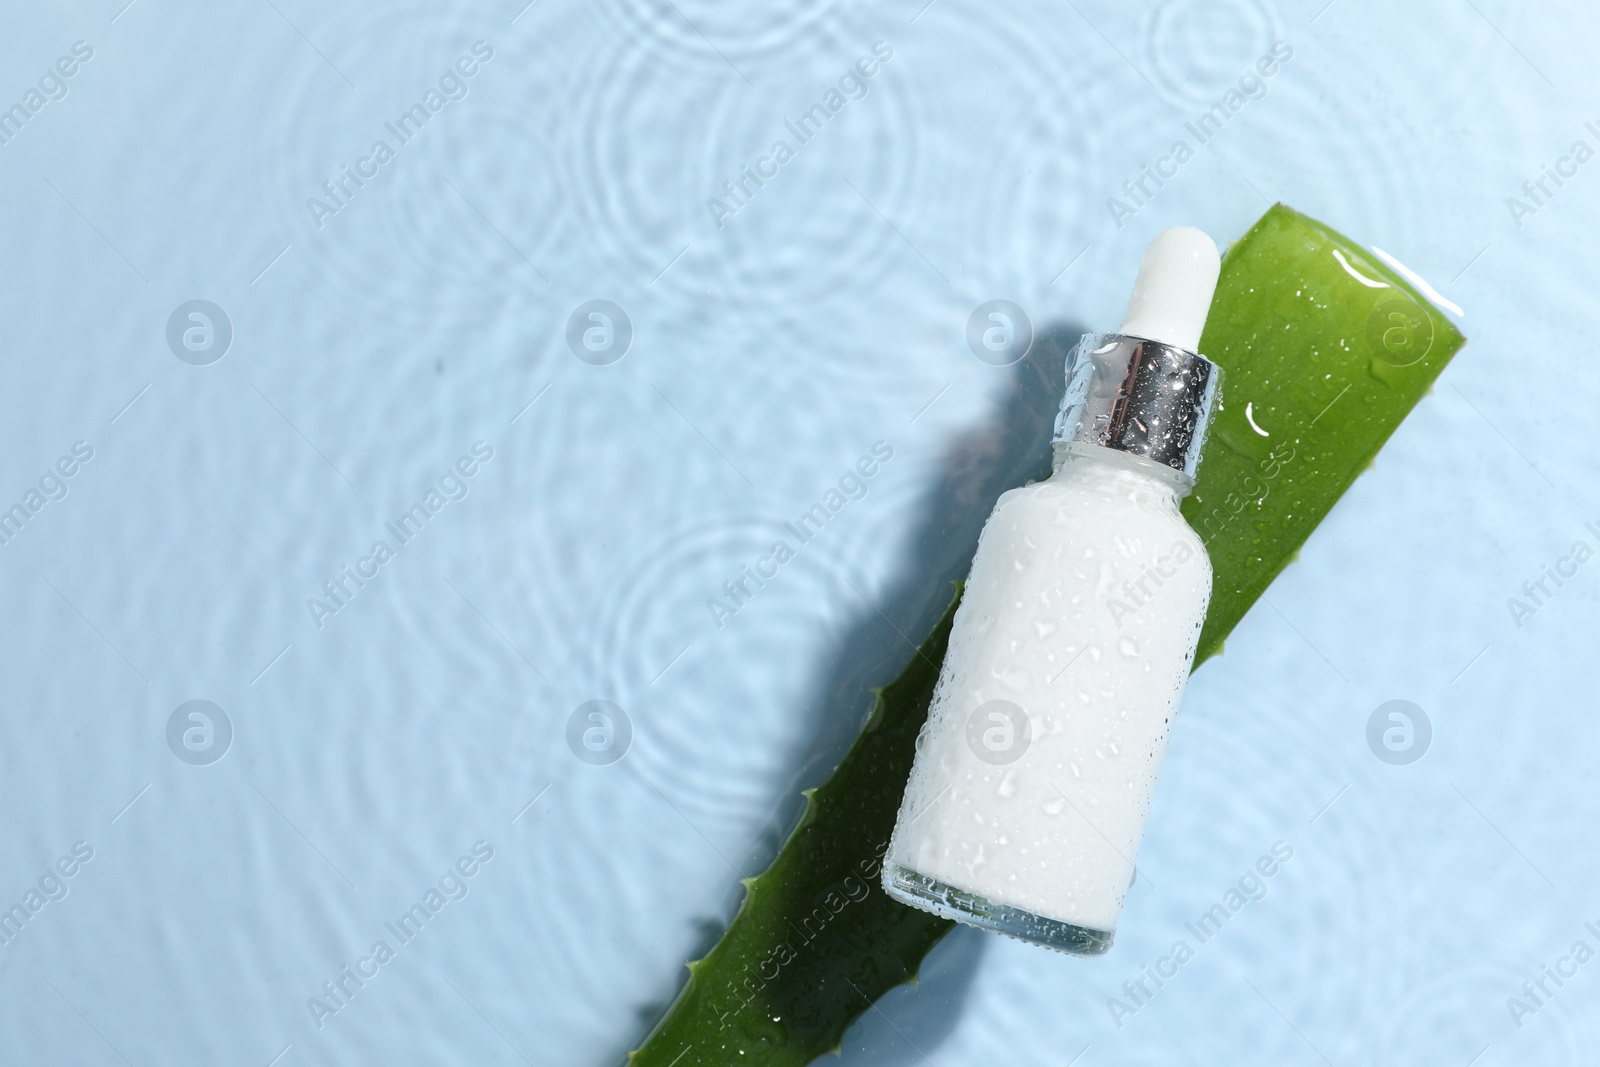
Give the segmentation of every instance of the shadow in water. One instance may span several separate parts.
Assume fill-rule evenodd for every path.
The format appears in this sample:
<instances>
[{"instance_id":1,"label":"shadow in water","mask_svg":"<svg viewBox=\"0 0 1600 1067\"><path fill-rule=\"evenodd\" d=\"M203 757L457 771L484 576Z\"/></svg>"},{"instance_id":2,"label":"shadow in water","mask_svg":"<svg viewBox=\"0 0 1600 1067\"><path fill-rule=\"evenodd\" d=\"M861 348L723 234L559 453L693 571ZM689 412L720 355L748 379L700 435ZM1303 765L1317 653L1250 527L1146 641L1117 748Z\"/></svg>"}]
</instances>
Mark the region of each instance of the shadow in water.
<instances>
[{"instance_id":1,"label":"shadow in water","mask_svg":"<svg viewBox=\"0 0 1600 1067\"><path fill-rule=\"evenodd\" d=\"M936 479L925 492L900 568L842 630L832 652L823 654L820 680L797 711L809 725L813 740L778 793L783 802L740 861L745 870L765 870L796 825L804 806L802 790L825 782L860 732L873 702L872 688L896 679L950 602L953 582L966 577L984 523L1001 493L1050 474L1049 441L1064 384L1065 359L1085 330L1075 325L1060 324L1041 330L1027 356L1013 366L993 369L1005 382L993 415L949 444ZM916 987L898 987L883 1000L898 1020L892 1025L878 1012L867 1012L845 1039L846 1059L879 1067L909 1067L946 1039L958 1020L979 961L991 935L960 926L930 952ZM735 882L717 916L704 919L693 958L702 958L723 935L744 893ZM641 1009L641 1032L648 1032L668 1009L668 1000Z\"/></svg>"},{"instance_id":2,"label":"shadow in water","mask_svg":"<svg viewBox=\"0 0 1600 1067\"><path fill-rule=\"evenodd\" d=\"M843 1039L838 1067L908 1067L926 1064L925 1058L949 1036L957 1024L983 952L996 935L970 926L957 925L925 958L916 984L897 986L878 1000L879 1011L868 1011L849 1029Z\"/></svg>"},{"instance_id":3,"label":"shadow in water","mask_svg":"<svg viewBox=\"0 0 1600 1067\"><path fill-rule=\"evenodd\" d=\"M949 443L936 481L928 488L899 572L866 603L825 660L829 665L806 707L816 738L784 794L793 798L776 817L764 860L775 854L802 810L801 790L824 782L857 736L873 701L871 688L893 681L940 617L952 596L952 582L966 578L982 527L1001 493L1050 473L1050 437L1063 388L1065 359L1085 330L1072 324L1057 324L1041 331L1026 358L994 373L1006 376L1006 387L991 418ZM947 1037L958 1019L989 934L960 927L931 953L917 988L890 993L901 1035L877 1013L868 1013L845 1042L864 1062L886 1067L917 1062Z\"/></svg>"}]
</instances>

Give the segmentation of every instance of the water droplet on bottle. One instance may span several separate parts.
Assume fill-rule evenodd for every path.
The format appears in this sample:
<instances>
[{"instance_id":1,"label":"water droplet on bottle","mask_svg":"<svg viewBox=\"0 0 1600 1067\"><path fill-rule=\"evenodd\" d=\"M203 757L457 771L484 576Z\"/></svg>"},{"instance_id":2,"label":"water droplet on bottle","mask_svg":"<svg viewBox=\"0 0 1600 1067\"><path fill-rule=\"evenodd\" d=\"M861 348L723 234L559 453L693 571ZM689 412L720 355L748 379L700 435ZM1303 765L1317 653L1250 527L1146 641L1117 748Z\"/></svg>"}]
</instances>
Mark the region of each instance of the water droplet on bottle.
<instances>
[{"instance_id":1,"label":"water droplet on bottle","mask_svg":"<svg viewBox=\"0 0 1600 1067\"><path fill-rule=\"evenodd\" d=\"M1138 656L1140 652L1140 648L1137 642L1134 638L1125 636L1119 640L1119 649L1123 656L1130 658Z\"/></svg>"}]
</instances>

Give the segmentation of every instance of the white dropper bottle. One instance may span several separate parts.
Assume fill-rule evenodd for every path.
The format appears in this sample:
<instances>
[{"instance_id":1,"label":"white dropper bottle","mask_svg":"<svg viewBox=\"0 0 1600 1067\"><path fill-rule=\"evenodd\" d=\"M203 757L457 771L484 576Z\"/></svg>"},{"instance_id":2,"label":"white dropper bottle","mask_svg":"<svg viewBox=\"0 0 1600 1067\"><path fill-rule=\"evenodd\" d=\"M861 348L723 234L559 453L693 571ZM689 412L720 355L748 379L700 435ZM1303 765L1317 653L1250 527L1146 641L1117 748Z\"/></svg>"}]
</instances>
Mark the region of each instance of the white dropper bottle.
<instances>
[{"instance_id":1,"label":"white dropper bottle","mask_svg":"<svg viewBox=\"0 0 1600 1067\"><path fill-rule=\"evenodd\" d=\"M1067 389L1055 429L1053 477L1002 495L982 532L883 870L885 891L903 902L943 916L1076 954L1096 955L1109 949L1134 864L1174 715L1189 673L1210 594L1212 570L1202 542L1178 511L1192 485L1207 425L1217 400L1221 369L1196 352L1220 268L1214 243L1198 229L1179 227L1160 232L1145 250L1121 331L1084 336L1069 361Z\"/></svg>"}]
</instances>

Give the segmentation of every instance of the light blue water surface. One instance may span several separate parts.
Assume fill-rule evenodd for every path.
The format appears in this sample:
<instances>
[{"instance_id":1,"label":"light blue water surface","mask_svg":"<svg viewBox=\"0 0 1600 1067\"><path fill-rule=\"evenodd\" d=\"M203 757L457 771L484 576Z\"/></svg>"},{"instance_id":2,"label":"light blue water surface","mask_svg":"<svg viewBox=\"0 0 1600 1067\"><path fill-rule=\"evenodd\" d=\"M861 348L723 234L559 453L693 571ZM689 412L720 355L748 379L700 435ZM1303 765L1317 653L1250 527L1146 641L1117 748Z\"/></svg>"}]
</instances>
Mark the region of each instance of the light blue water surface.
<instances>
[{"instance_id":1,"label":"light blue water surface","mask_svg":"<svg viewBox=\"0 0 1600 1067\"><path fill-rule=\"evenodd\" d=\"M844 1039L847 1064L1588 1064L1600 1037L1600 964L1570 959L1575 941L1599 951L1594 622L1598 565L1569 560L1575 542L1600 549L1594 241L1600 166L1572 148L1600 149L1592 11L1496 0L1020 4L718 5L696 0L503 0L459 5L102 0L6 7L0 39L0 105L23 108L0 152L0 501L28 518L1 548L0 902L28 915L0 953L0 1062L20 1064L614 1064L642 1039L791 825L798 790L820 780L937 612L995 492L1037 470L1064 337L1117 324L1140 247L1160 227L1195 223L1226 242L1281 199L1398 258L1460 307L1469 345L1187 692L1114 950L1087 962L961 929ZM847 504L731 616L708 607L880 443L893 457L842 488ZM1028 359L1007 369L974 358L967 317L996 297L1026 308L1039 337ZM1392 698L1423 708L1433 737L1421 761L1392 767L1367 747L1368 716ZM586 764L567 742L573 710L597 698L623 709L632 738L620 761ZM619 306L633 334L620 361L585 362L568 346L568 317L591 299ZM1205 944L1186 930L1279 841L1293 857ZM1189 128L1277 43L1281 55L1203 146ZM1181 939L1195 955L1150 997L1124 991ZM1523 618L1507 604L1556 565L1577 572ZM220 707L233 734L220 761L221 726L173 713L194 699ZM222 321L169 317L193 299L220 307L233 336L218 360ZM838 110L805 142L784 124L836 101ZM429 520L403 544L386 525L420 502ZM388 927L420 902L430 918L408 943ZM405 141L388 127L420 102L427 123ZM1177 174L1130 197L1145 165ZM1577 974L1525 995L1546 965Z\"/></svg>"}]
</instances>

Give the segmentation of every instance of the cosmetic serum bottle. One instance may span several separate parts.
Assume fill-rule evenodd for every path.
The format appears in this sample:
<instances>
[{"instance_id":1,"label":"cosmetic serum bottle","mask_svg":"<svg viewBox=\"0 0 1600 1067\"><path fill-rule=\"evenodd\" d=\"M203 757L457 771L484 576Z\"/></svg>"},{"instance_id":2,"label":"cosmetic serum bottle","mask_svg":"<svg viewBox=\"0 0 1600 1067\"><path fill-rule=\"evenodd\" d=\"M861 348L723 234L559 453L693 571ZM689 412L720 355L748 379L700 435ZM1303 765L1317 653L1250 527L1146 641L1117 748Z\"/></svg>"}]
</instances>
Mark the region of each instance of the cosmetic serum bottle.
<instances>
[{"instance_id":1,"label":"cosmetic serum bottle","mask_svg":"<svg viewBox=\"0 0 1600 1067\"><path fill-rule=\"evenodd\" d=\"M1178 511L1194 480L1206 429L1218 399L1222 371L1196 351L1220 268L1216 246L1202 231L1181 226L1158 234L1145 251L1121 330L1082 338L1068 362L1068 384L1055 428L1052 477L1003 494L983 529L883 869L885 891L909 906L1074 954L1097 955L1109 949L1135 863L1161 762L1192 662L1211 590L1212 570L1203 544Z\"/></svg>"}]
</instances>

